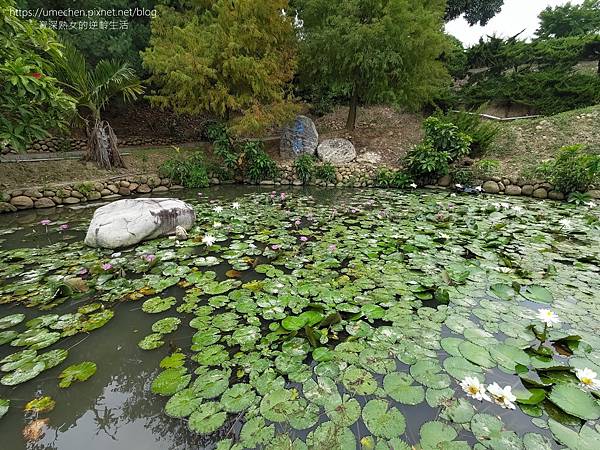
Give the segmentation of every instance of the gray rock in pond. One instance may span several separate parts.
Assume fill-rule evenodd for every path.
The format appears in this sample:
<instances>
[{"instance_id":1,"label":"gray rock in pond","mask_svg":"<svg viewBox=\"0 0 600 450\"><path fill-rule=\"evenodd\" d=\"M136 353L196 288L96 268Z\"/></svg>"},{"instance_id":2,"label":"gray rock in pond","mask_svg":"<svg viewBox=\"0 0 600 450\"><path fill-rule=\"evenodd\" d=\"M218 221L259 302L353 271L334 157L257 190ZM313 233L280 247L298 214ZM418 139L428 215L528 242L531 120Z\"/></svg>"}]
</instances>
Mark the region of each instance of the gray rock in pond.
<instances>
[{"instance_id":1,"label":"gray rock in pond","mask_svg":"<svg viewBox=\"0 0 600 450\"><path fill-rule=\"evenodd\" d=\"M191 229L195 222L195 213L192 206L180 200L163 198L139 199L126 199L113 202L97 209L94 214L86 235L85 244L89 246L112 249L127 247L143 241L174 233L177 226L187 230Z\"/></svg>"},{"instance_id":2,"label":"gray rock in pond","mask_svg":"<svg viewBox=\"0 0 600 450\"><path fill-rule=\"evenodd\" d=\"M280 157L288 159L295 159L305 154L314 155L318 145L319 137L315 124L311 119L305 116L298 115L293 124L285 129L282 135L280 143Z\"/></svg>"},{"instance_id":3,"label":"gray rock in pond","mask_svg":"<svg viewBox=\"0 0 600 450\"><path fill-rule=\"evenodd\" d=\"M356 152L352 143L345 139L337 138L335 139L327 139L320 144L317 149L317 155L322 161L331 163L335 165L348 163L356 159Z\"/></svg>"}]
</instances>

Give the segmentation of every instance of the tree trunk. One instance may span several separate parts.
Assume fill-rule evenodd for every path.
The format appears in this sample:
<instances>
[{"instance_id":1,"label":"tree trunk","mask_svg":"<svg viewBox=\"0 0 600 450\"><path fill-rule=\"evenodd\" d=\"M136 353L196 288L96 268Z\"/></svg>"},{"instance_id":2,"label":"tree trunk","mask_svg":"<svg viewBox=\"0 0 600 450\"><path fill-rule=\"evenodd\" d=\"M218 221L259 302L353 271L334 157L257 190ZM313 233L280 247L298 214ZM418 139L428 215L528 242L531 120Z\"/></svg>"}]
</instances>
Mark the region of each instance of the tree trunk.
<instances>
[{"instance_id":1,"label":"tree trunk","mask_svg":"<svg viewBox=\"0 0 600 450\"><path fill-rule=\"evenodd\" d=\"M117 142L117 138L109 123L98 118L97 117L92 128L88 128L88 150L85 160L95 162L101 168L108 170L115 168L126 168L125 164L118 150Z\"/></svg>"},{"instance_id":2,"label":"tree trunk","mask_svg":"<svg viewBox=\"0 0 600 450\"><path fill-rule=\"evenodd\" d=\"M356 87L353 87L352 96L350 101L350 105L349 112L346 125L347 130L351 131L355 129L357 113L358 103L358 95Z\"/></svg>"}]
</instances>

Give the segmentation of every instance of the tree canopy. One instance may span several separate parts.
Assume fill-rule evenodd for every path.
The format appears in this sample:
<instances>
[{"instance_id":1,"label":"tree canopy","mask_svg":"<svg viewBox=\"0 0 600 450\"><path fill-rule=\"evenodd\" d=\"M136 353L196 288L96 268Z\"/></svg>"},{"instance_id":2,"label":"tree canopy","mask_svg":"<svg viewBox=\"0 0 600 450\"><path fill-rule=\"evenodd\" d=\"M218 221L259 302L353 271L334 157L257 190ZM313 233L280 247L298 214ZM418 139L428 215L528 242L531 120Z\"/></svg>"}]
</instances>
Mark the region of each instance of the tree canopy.
<instances>
[{"instance_id":1,"label":"tree canopy","mask_svg":"<svg viewBox=\"0 0 600 450\"><path fill-rule=\"evenodd\" d=\"M158 89L148 97L153 103L162 107L173 107L176 111L194 114L201 113L210 113L232 122L232 129L239 132L258 131L268 124L281 123L290 119L295 109L288 95L288 83L292 80L296 67L296 43L292 17L284 12L289 8L286 0L205 0L190 6L189 2L180 2L174 7L160 7L158 17L153 20L150 46L143 54L144 64L152 74L150 80Z\"/></svg>"},{"instance_id":2,"label":"tree canopy","mask_svg":"<svg viewBox=\"0 0 600 450\"><path fill-rule=\"evenodd\" d=\"M447 74L440 57L449 44L443 32L444 0L386 0L382 1L342 0L303 0L296 3L298 13L303 25L301 29L301 75L304 83L324 83L336 91L345 92L351 104L347 127L353 129L356 118L356 107L361 102L381 102L409 107L417 107L430 99L432 95L448 81Z\"/></svg>"},{"instance_id":3,"label":"tree canopy","mask_svg":"<svg viewBox=\"0 0 600 450\"><path fill-rule=\"evenodd\" d=\"M64 127L74 107L73 99L64 93L53 76L53 68L52 59L59 57L61 52L61 46L56 39L56 35L52 30L41 28L37 22L19 19L14 13L14 2L10 0L0 0L0 76L0 145L8 144L18 149L23 149L33 140L46 137L49 130Z\"/></svg>"},{"instance_id":4,"label":"tree canopy","mask_svg":"<svg viewBox=\"0 0 600 450\"><path fill-rule=\"evenodd\" d=\"M505 0L448 0L446 8L446 20L452 20L462 16L464 16L468 23L471 25L479 24L483 26L498 13L500 12Z\"/></svg>"},{"instance_id":5,"label":"tree canopy","mask_svg":"<svg viewBox=\"0 0 600 450\"><path fill-rule=\"evenodd\" d=\"M140 52L147 47L150 35L150 16L139 13L129 17L71 17L67 16L57 18L41 16L40 20L46 21L50 20L63 22L70 26L56 31L62 40L67 40L83 53L88 63L94 66L101 60L116 59L122 61L127 61L139 74L142 68ZM98 10L96 11L109 10L122 11L129 10L151 12L157 3L166 1L154 0L77 0L75 8L87 11ZM19 8L49 11L64 10L67 6L66 0L18 0ZM118 21L116 29L98 27L101 21ZM127 25L120 27L123 21Z\"/></svg>"},{"instance_id":6,"label":"tree canopy","mask_svg":"<svg viewBox=\"0 0 600 450\"><path fill-rule=\"evenodd\" d=\"M580 5L574 5L569 2L561 6L549 7L540 13L540 26L536 33L541 38L557 38L600 33L600 0L586 0Z\"/></svg>"}]
</instances>

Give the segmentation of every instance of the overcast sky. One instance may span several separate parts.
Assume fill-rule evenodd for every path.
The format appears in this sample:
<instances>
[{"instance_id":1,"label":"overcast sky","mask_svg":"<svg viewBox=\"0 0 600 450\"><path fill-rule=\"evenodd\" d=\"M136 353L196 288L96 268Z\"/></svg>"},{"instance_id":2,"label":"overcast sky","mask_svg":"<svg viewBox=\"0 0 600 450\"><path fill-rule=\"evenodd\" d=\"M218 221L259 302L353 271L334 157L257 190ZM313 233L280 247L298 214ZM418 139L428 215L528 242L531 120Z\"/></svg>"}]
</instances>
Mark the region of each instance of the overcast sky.
<instances>
[{"instance_id":1,"label":"overcast sky","mask_svg":"<svg viewBox=\"0 0 600 450\"><path fill-rule=\"evenodd\" d=\"M538 27L538 16L540 12L548 6L554 6L566 4L567 0L505 0L502 11L498 14L484 27L477 25L470 27L462 17L446 24L446 29L449 33L461 40L466 47L470 46L478 42L480 37L484 37L487 35L495 34L503 37L509 37L514 35L525 29L527 30L520 36L525 37L532 37ZM584 0L572 0L571 4L581 4Z\"/></svg>"}]
</instances>

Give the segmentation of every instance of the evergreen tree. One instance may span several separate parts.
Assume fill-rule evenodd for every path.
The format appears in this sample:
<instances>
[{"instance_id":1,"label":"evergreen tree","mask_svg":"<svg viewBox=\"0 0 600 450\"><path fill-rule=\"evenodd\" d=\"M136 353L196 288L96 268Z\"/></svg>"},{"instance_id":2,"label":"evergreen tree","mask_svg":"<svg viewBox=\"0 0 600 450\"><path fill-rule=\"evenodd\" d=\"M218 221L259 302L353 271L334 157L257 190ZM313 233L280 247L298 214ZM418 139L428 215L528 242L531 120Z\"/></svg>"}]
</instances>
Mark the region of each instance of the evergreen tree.
<instances>
[{"instance_id":1,"label":"evergreen tree","mask_svg":"<svg viewBox=\"0 0 600 450\"><path fill-rule=\"evenodd\" d=\"M449 79L440 57L447 47L447 40L443 32L444 0L303 0L295 3L302 23L301 34L302 55L301 66L303 83L325 83L333 89L345 93L350 102L347 129L355 128L358 103L377 102L400 105L404 107L417 107L430 99Z\"/></svg>"},{"instance_id":2,"label":"evergreen tree","mask_svg":"<svg viewBox=\"0 0 600 450\"><path fill-rule=\"evenodd\" d=\"M564 5L551 8L550 6L540 13L540 26L536 34L541 38L557 38L573 36L579 36L600 33L600 0L585 0L581 5L574 5L569 2Z\"/></svg>"},{"instance_id":3,"label":"evergreen tree","mask_svg":"<svg viewBox=\"0 0 600 450\"><path fill-rule=\"evenodd\" d=\"M448 0L446 8L446 20L453 20L463 15L470 25L474 25L478 23L483 26L487 24L491 18L501 11L504 1L505 0Z\"/></svg>"},{"instance_id":4,"label":"evergreen tree","mask_svg":"<svg viewBox=\"0 0 600 450\"><path fill-rule=\"evenodd\" d=\"M150 80L158 89L148 98L156 105L173 108L178 112L195 114L209 113L230 121L234 132L257 132L267 125L282 123L290 119L296 110L287 93L288 83L292 80L296 66L296 43L292 17L284 12L288 9L287 0L207 0L188 2L182 0L176 7L160 7L158 17L153 20L150 46L143 54L144 65L153 73Z\"/></svg>"}]
</instances>

